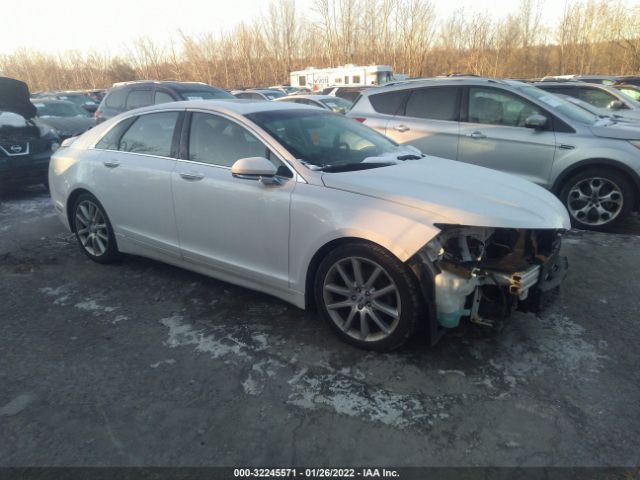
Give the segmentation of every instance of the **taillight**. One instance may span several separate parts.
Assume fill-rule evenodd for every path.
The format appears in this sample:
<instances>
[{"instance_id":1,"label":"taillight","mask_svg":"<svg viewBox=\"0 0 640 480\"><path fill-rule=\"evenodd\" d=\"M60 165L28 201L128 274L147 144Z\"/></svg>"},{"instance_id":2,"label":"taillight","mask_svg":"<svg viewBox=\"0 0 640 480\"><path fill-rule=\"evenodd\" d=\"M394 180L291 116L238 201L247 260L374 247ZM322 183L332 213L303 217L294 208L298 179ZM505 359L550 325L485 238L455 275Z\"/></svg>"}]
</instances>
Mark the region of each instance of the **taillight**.
<instances>
[{"instance_id":1,"label":"taillight","mask_svg":"<svg viewBox=\"0 0 640 480\"><path fill-rule=\"evenodd\" d=\"M367 118L361 117L353 117L353 119L361 123L363 123L366 119Z\"/></svg>"}]
</instances>

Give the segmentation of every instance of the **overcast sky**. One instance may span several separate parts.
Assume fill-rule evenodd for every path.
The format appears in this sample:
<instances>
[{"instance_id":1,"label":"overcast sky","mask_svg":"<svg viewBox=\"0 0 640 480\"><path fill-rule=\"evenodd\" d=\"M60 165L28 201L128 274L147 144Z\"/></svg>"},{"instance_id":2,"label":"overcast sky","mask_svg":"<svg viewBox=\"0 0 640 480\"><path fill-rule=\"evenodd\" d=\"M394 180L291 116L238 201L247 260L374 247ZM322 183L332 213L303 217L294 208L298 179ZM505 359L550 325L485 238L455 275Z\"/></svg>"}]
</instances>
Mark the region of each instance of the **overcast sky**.
<instances>
[{"instance_id":1,"label":"overcast sky","mask_svg":"<svg viewBox=\"0 0 640 480\"><path fill-rule=\"evenodd\" d=\"M9 53L23 47L49 52L57 52L71 49L84 50L95 50L115 54L126 51L127 43L133 38L147 36L162 42L168 42L171 35L180 30L190 34L196 34L230 29L242 20L250 21L265 11L269 0L186 0L166 2L159 0L103 0L99 1L77 0L0 0L0 5L4 11L2 25L0 29L0 53ZM432 0L440 17L446 16L456 9L463 8L470 11L496 12L497 17L516 11L519 2L515 0ZM553 25L562 14L566 0L545 0L544 14L547 25ZM313 0L296 0L298 11L303 12L312 8ZM639 4L640 0L627 0L631 4Z\"/></svg>"}]
</instances>

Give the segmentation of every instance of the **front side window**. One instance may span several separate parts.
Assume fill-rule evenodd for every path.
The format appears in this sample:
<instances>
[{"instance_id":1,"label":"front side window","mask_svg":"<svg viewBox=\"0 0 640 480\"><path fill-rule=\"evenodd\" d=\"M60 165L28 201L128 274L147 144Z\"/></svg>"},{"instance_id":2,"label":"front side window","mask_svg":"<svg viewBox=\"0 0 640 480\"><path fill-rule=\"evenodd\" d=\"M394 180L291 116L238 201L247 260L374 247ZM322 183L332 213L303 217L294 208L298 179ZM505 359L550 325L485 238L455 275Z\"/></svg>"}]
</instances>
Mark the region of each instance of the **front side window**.
<instances>
[{"instance_id":1,"label":"front side window","mask_svg":"<svg viewBox=\"0 0 640 480\"><path fill-rule=\"evenodd\" d=\"M456 121L458 118L458 95L459 89L455 87L441 87L437 88L425 88L413 90L407 102L405 116L429 119L451 121Z\"/></svg>"},{"instance_id":2,"label":"front side window","mask_svg":"<svg viewBox=\"0 0 640 480\"><path fill-rule=\"evenodd\" d=\"M240 125L221 116L195 112L192 116L189 138L189 149L188 160L226 167L230 167L239 159L251 157L264 157L272 161L278 170L278 174L284 176L291 176L291 172L278 159L271 155L267 147L257 137Z\"/></svg>"},{"instance_id":3,"label":"front side window","mask_svg":"<svg viewBox=\"0 0 640 480\"><path fill-rule=\"evenodd\" d=\"M607 108L609 104L613 101L618 100L615 96L605 91L598 89L592 88L579 89L579 98L599 108Z\"/></svg>"},{"instance_id":4,"label":"front side window","mask_svg":"<svg viewBox=\"0 0 640 480\"><path fill-rule=\"evenodd\" d=\"M532 115L543 115L542 110L538 107L520 97L505 91L491 88L471 87L469 91L468 122L516 127L524 127L526 119Z\"/></svg>"},{"instance_id":5,"label":"front side window","mask_svg":"<svg viewBox=\"0 0 640 480\"><path fill-rule=\"evenodd\" d=\"M635 89L627 87L620 87L622 88L618 88L622 93L633 99L637 101L640 101L640 89Z\"/></svg>"},{"instance_id":6,"label":"front side window","mask_svg":"<svg viewBox=\"0 0 640 480\"><path fill-rule=\"evenodd\" d=\"M126 109L132 109L139 108L145 106L152 105L152 94L151 90L133 90L128 94Z\"/></svg>"},{"instance_id":7,"label":"front side window","mask_svg":"<svg viewBox=\"0 0 640 480\"><path fill-rule=\"evenodd\" d=\"M139 115L120 140L118 149L127 152L167 157L172 157L171 149L176 122L179 114L178 112L162 112L158 113Z\"/></svg>"}]
</instances>

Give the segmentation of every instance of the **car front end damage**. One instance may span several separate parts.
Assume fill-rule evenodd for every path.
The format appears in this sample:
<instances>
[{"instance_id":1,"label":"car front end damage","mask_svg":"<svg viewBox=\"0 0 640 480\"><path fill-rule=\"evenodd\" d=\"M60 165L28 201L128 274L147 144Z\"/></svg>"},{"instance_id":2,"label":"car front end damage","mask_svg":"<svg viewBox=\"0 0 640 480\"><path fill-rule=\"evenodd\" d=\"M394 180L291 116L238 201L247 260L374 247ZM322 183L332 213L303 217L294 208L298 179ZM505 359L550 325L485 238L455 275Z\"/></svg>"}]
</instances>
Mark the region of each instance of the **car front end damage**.
<instances>
[{"instance_id":1,"label":"car front end damage","mask_svg":"<svg viewBox=\"0 0 640 480\"><path fill-rule=\"evenodd\" d=\"M565 230L551 229L530 229L475 227L452 225L437 225L442 231L411 258L409 264L418 277L429 311L431 322L432 343L436 342L446 330L457 327L463 319L474 323L499 329L514 310L538 313L543 305L543 299L559 287L566 275L568 266L567 258L560 255L561 237Z\"/></svg>"}]
</instances>

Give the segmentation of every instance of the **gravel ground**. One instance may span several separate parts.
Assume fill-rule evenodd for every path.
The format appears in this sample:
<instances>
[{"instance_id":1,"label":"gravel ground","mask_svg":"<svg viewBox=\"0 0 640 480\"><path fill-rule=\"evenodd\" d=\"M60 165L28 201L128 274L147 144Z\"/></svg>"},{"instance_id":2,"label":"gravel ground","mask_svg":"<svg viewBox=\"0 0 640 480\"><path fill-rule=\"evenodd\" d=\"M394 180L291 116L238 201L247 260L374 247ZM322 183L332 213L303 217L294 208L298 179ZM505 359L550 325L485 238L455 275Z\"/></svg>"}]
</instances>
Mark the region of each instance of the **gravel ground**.
<instances>
[{"instance_id":1,"label":"gravel ground","mask_svg":"<svg viewBox=\"0 0 640 480\"><path fill-rule=\"evenodd\" d=\"M467 325L449 334L433 349L420 337L395 354L370 354L341 343L314 313L305 313L277 299L149 260L129 256L117 265L101 266L87 260L57 218L45 191L33 189L0 198L0 359L0 466L98 465L372 466L632 466L640 464L640 365L638 319L640 284L640 221L635 218L612 235L573 231L564 239L571 270L557 302L543 315L517 314L500 334Z\"/></svg>"}]
</instances>

